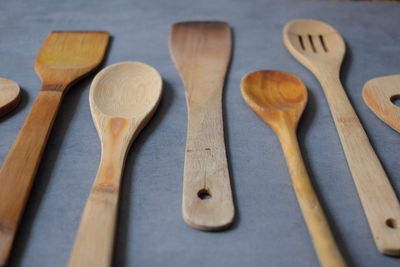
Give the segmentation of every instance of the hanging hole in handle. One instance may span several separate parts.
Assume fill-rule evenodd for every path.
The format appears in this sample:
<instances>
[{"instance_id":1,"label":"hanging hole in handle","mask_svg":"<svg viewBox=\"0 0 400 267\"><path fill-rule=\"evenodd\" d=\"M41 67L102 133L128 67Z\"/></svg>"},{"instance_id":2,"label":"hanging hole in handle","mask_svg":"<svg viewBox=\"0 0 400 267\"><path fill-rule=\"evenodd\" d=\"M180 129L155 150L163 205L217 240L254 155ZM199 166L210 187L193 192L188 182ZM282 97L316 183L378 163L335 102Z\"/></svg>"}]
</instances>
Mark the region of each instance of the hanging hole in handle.
<instances>
[{"instance_id":1,"label":"hanging hole in handle","mask_svg":"<svg viewBox=\"0 0 400 267\"><path fill-rule=\"evenodd\" d=\"M390 218L386 220L386 225L390 228L394 229L398 227L397 222L395 219L391 218Z\"/></svg>"},{"instance_id":2,"label":"hanging hole in handle","mask_svg":"<svg viewBox=\"0 0 400 267\"><path fill-rule=\"evenodd\" d=\"M400 95L394 95L390 97L390 101L395 105L398 107L400 107Z\"/></svg>"},{"instance_id":3,"label":"hanging hole in handle","mask_svg":"<svg viewBox=\"0 0 400 267\"><path fill-rule=\"evenodd\" d=\"M199 190L197 194L200 199L203 200L207 200L212 198L212 196L210 192L208 192L210 191L206 189L203 189Z\"/></svg>"}]
</instances>

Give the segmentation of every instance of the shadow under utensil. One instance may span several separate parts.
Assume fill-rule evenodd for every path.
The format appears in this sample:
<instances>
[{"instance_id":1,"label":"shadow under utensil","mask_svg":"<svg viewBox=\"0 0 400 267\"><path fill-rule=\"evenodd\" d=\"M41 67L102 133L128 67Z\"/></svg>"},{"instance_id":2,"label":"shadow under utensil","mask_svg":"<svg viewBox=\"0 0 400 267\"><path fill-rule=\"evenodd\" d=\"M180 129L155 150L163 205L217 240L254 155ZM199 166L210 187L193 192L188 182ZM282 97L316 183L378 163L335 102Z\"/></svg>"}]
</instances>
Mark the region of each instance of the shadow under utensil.
<instances>
[{"instance_id":1,"label":"shadow under utensil","mask_svg":"<svg viewBox=\"0 0 400 267\"><path fill-rule=\"evenodd\" d=\"M64 97L55 120L39 165L27 203L18 229L10 257L8 266L19 266L23 257L30 238L30 232L49 182L53 172L54 166L61 149L65 135L73 118L82 95L84 89L89 87L89 83L94 76L90 75L82 80L77 84L71 87Z\"/></svg>"},{"instance_id":2,"label":"shadow under utensil","mask_svg":"<svg viewBox=\"0 0 400 267\"><path fill-rule=\"evenodd\" d=\"M132 223L129 204L131 199L132 184L134 184L135 175L135 161L139 154L141 149L145 142L152 133L157 130L161 121L164 119L173 103L173 97L174 95L172 86L167 81L163 80L163 90L161 100L155 113L148 123L139 134L137 138L133 142L131 149L128 153L122 178L120 193L118 218L117 223L114 249L113 266L123 267L124 266L128 266L126 261L128 253L128 246L130 226Z\"/></svg>"},{"instance_id":3,"label":"shadow under utensil","mask_svg":"<svg viewBox=\"0 0 400 267\"><path fill-rule=\"evenodd\" d=\"M9 119L17 113L19 112L27 106L29 100L29 96L23 88L20 88L20 101L15 108L0 118L0 123L1 123Z\"/></svg>"},{"instance_id":4,"label":"shadow under utensil","mask_svg":"<svg viewBox=\"0 0 400 267\"><path fill-rule=\"evenodd\" d=\"M331 215L328 211L326 207L325 201L320 189L316 186L315 180L320 178L315 176L311 167L312 166L311 161L308 155L306 147L304 146L305 142L305 137L307 132L315 117L317 110L317 104L314 96L310 90L308 90L308 102L303 114L299 123L297 134L298 136L299 144L302 154L305 166L318 199L321 205L329 225L339 249L343 256L348 266L354 266L353 260L351 258L346 245L339 230L334 221Z\"/></svg>"}]
</instances>

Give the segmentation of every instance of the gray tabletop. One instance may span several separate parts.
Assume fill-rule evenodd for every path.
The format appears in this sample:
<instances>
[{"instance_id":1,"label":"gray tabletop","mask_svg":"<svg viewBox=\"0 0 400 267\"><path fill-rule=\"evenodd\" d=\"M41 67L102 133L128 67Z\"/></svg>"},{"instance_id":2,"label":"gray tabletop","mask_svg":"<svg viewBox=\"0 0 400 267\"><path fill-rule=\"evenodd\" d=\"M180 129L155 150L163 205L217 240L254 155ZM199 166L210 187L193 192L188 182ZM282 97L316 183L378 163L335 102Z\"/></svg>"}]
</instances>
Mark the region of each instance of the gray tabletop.
<instances>
[{"instance_id":1,"label":"gray tabletop","mask_svg":"<svg viewBox=\"0 0 400 267\"><path fill-rule=\"evenodd\" d=\"M34 58L47 33L54 30L105 30L111 32L113 39L103 66L122 61L142 61L157 68L164 78L163 98L156 114L134 143L126 162L115 250L115 266L319 266L294 194L278 140L270 129L258 119L243 101L239 88L240 78L248 72L260 69L279 69L294 73L303 79L309 90L309 102L299 128L299 138L308 170L334 230L336 238L348 262L353 266L400 266L400 259L381 255L376 249L339 141L337 133L324 95L316 79L290 55L282 43L281 33L285 23L294 18L315 18L330 23L342 34L347 43L347 52L342 71L342 80L349 96L397 192L400 192L399 144L400 135L380 121L364 104L361 97L362 86L369 78L400 73L400 4L362 3L216 0L132 1L125 0L103 1L85 0L63 1L44 0L40 1L0 0L0 76L18 81L23 90L22 104L14 111L0 120L0 161L4 160L40 88L40 82L33 69ZM227 231L211 233L194 230L185 224L181 216L181 203L183 164L187 117L183 87L169 55L167 42L170 25L179 20L211 20L227 20L234 32L234 50L223 99L226 143L237 213L235 225ZM98 167L100 152L99 142L91 117L87 99L92 75L72 88L65 97L50 136L22 221L11 256L10 266L46 267L63 266L67 264L83 208Z\"/></svg>"}]
</instances>

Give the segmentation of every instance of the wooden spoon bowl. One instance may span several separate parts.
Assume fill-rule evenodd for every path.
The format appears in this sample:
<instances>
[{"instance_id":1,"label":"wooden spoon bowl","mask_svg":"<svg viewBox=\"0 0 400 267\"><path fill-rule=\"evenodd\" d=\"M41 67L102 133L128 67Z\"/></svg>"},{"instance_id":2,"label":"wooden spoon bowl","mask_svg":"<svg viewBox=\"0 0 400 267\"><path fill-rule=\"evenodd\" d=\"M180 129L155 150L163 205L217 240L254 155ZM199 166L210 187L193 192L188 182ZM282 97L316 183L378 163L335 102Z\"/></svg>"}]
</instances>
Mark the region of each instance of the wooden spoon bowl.
<instances>
[{"instance_id":1,"label":"wooden spoon bowl","mask_svg":"<svg viewBox=\"0 0 400 267\"><path fill-rule=\"evenodd\" d=\"M293 75L282 71L262 70L246 75L242 80L241 85L243 97L251 108L255 111L258 116L272 128L275 130L289 117L292 125L295 129L307 102L308 94L306 88L300 79Z\"/></svg>"},{"instance_id":2,"label":"wooden spoon bowl","mask_svg":"<svg viewBox=\"0 0 400 267\"><path fill-rule=\"evenodd\" d=\"M0 78L0 117L3 116L14 109L18 104L20 100L20 93L21 91L17 83L14 81L2 78Z\"/></svg>"},{"instance_id":3,"label":"wooden spoon bowl","mask_svg":"<svg viewBox=\"0 0 400 267\"><path fill-rule=\"evenodd\" d=\"M94 119L98 119L99 111L103 116L116 117L123 117L133 119L141 119L156 108L161 95L161 77L155 69L145 64L138 62L123 62L107 67L106 71L100 73L93 82L92 87L93 88L90 92L90 102Z\"/></svg>"}]
</instances>

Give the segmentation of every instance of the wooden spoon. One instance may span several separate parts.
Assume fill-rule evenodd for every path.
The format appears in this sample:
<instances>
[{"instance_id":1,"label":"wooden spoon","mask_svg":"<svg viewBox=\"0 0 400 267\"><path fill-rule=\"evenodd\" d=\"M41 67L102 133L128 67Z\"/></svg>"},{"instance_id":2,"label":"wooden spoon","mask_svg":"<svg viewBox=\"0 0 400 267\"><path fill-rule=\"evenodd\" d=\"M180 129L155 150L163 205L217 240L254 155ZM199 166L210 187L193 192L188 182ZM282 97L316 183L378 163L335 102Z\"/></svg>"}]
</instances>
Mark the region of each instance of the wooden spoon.
<instances>
[{"instance_id":1,"label":"wooden spoon","mask_svg":"<svg viewBox=\"0 0 400 267\"><path fill-rule=\"evenodd\" d=\"M112 65L104 69L95 77L90 90L90 105L93 119L101 141L102 151L100 166L84 211L70 260L69 266L94 266L98 267L111 266L118 202L121 180L125 158L131 144L140 131L146 124L152 116L156 109L160 99L162 90L162 80L158 72L153 68L145 64L137 62L126 62Z\"/></svg>"},{"instance_id":2,"label":"wooden spoon","mask_svg":"<svg viewBox=\"0 0 400 267\"><path fill-rule=\"evenodd\" d=\"M369 81L364 85L363 92L363 98L368 107L382 120L394 129L400 133L400 108L393 103L393 101L400 98L400 75L391 75L393 76L388 76L376 78Z\"/></svg>"},{"instance_id":3,"label":"wooden spoon","mask_svg":"<svg viewBox=\"0 0 400 267\"><path fill-rule=\"evenodd\" d=\"M222 112L222 94L224 81L231 54L231 34L229 26L223 22L182 22L173 25L170 35L170 50L174 61L184 83L188 110L188 126L185 159L183 190L183 218L191 226L198 229L211 231L224 229L232 224L234 217L234 210L224 140Z\"/></svg>"},{"instance_id":4,"label":"wooden spoon","mask_svg":"<svg viewBox=\"0 0 400 267\"><path fill-rule=\"evenodd\" d=\"M241 89L243 97L252 110L267 124L271 127L278 137L282 146L296 195L314 245L317 255L322 266L344 266L346 265L335 242L333 235L330 229L322 208L316 195L313 188L302 158L296 135L297 126L306 104L307 100L307 90L301 80L294 75L280 71L274 71L262 70L248 74L241 80Z\"/></svg>"},{"instance_id":5,"label":"wooden spoon","mask_svg":"<svg viewBox=\"0 0 400 267\"><path fill-rule=\"evenodd\" d=\"M328 102L346 157L348 164L377 247L382 253L390 255L400 255L400 204L385 172L350 102L340 81L339 71L345 52L345 43L341 36L332 26L316 20L295 20L290 22L285 26L283 34L284 43L291 54L317 77L321 84Z\"/></svg>"},{"instance_id":6,"label":"wooden spoon","mask_svg":"<svg viewBox=\"0 0 400 267\"><path fill-rule=\"evenodd\" d=\"M17 83L14 81L2 78L0 78L0 117L3 116L14 109L18 104L20 101L20 91L21 91Z\"/></svg>"},{"instance_id":7,"label":"wooden spoon","mask_svg":"<svg viewBox=\"0 0 400 267\"><path fill-rule=\"evenodd\" d=\"M54 32L48 35L37 56L35 64L35 69L42 81L42 88L32 107L29 114L0 171L0 266L5 265L9 254L22 213L24 208L48 137L63 96L71 84L92 71L100 64L104 56L108 42L109 34L104 32Z\"/></svg>"}]
</instances>

